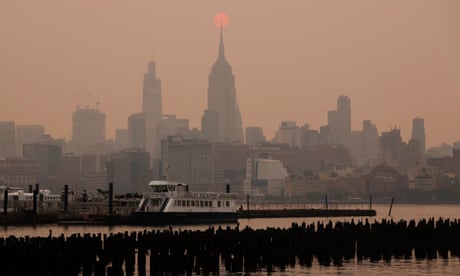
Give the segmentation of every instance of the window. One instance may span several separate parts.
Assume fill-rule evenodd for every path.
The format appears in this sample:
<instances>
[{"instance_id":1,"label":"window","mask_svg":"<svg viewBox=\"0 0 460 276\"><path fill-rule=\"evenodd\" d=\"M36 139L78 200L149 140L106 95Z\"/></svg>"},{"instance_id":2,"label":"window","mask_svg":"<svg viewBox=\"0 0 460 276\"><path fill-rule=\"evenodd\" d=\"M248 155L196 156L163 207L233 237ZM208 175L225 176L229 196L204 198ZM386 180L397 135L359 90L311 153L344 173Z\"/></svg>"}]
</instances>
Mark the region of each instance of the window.
<instances>
[{"instance_id":1,"label":"window","mask_svg":"<svg viewBox=\"0 0 460 276\"><path fill-rule=\"evenodd\" d=\"M209 207L213 207L213 202L211 201L209 201Z\"/></svg>"},{"instance_id":2,"label":"window","mask_svg":"<svg viewBox=\"0 0 460 276\"><path fill-rule=\"evenodd\" d=\"M217 201L217 207L221 207L221 201Z\"/></svg>"},{"instance_id":3,"label":"window","mask_svg":"<svg viewBox=\"0 0 460 276\"><path fill-rule=\"evenodd\" d=\"M208 207L208 201L205 201L204 204L205 207Z\"/></svg>"},{"instance_id":4,"label":"window","mask_svg":"<svg viewBox=\"0 0 460 276\"><path fill-rule=\"evenodd\" d=\"M191 202L191 206L194 207L195 205L195 201L193 199Z\"/></svg>"},{"instance_id":5,"label":"window","mask_svg":"<svg viewBox=\"0 0 460 276\"><path fill-rule=\"evenodd\" d=\"M230 205L229 201L226 201L226 207L230 207Z\"/></svg>"},{"instance_id":6,"label":"window","mask_svg":"<svg viewBox=\"0 0 460 276\"><path fill-rule=\"evenodd\" d=\"M190 200L187 200L186 202L186 206L189 207L190 205Z\"/></svg>"},{"instance_id":7,"label":"window","mask_svg":"<svg viewBox=\"0 0 460 276\"><path fill-rule=\"evenodd\" d=\"M200 201L200 207L203 207L203 201Z\"/></svg>"}]
</instances>

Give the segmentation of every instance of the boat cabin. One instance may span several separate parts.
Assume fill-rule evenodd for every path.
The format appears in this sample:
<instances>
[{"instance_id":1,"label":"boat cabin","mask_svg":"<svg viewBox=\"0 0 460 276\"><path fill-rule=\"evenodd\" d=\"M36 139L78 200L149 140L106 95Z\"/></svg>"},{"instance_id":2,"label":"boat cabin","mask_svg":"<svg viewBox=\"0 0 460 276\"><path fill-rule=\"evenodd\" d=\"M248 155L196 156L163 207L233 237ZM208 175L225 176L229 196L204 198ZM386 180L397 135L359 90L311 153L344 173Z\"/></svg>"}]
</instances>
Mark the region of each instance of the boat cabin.
<instances>
[{"instance_id":1,"label":"boat cabin","mask_svg":"<svg viewBox=\"0 0 460 276\"><path fill-rule=\"evenodd\" d=\"M183 183L172 182L163 180L152 180L148 185L152 188L151 192L144 193L143 198L138 207L137 212L235 212L236 199L235 195L228 193L204 192L189 192L188 185Z\"/></svg>"}]
</instances>

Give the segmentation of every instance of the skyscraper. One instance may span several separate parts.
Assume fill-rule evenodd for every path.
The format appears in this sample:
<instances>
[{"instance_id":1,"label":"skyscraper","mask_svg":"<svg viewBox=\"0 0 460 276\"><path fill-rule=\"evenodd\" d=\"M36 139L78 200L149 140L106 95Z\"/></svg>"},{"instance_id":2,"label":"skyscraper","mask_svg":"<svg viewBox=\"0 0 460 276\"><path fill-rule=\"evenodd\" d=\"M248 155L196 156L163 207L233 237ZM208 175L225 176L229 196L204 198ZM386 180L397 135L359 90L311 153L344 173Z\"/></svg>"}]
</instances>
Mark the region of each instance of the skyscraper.
<instances>
[{"instance_id":1,"label":"skyscraper","mask_svg":"<svg viewBox=\"0 0 460 276\"><path fill-rule=\"evenodd\" d=\"M363 142L364 154L366 158L371 159L376 159L379 154L379 136L377 128L377 126L370 121L372 120L365 120L362 122Z\"/></svg>"},{"instance_id":2,"label":"skyscraper","mask_svg":"<svg viewBox=\"0 0 460 276\"><path fill-rule=\"evenodd\" d=\"M222 141L238 141L243 142L243 135L242 120L237 100L235 84L235 78L232 72L232 68L225 58L224 52L223 35L221 27L219 49L217 61L212 66L208 81L208 110L212 110L218 112L218 119L219 139Z\"/></svg>"},{"instance_id":3,"label":"skyscraper","mask_svg":"<svg viewBox=\"0 0 460 276\"><path fill-rule=\"evenodd\" d=\"M72 138L71 138L75 153L78 154L90 153L90 147L99 144L104 143L106 138L105 128L106 124L105 120L106 116L96 108L95 109L89 108L77 108L72 115Z\"/></svg>"},{"instance_id":4,"label":"skyscraper","mask_svg":"<svg viewBox=\"0 0 460 276\"><path fill-rule=\"evenodd\" d=\"M331 143L336 144L340 144L350 147L351 137L351 102L349 96L341 95L337 101L337 110L333 110L328 112L328 125L330 129L330 135Z\"/></svg>"},{"instance_id":5,"label":"skyscraper","mask_svg":"<svg viewBox=\"0 0 460 276\"><path fill-rule=\"evenodd\" d=\"M382 132L380 141L381 149L381 153L383 161L388 165L395 168L399 168L402 154L402 144L403 144L399 129L392 129L388 132Z\"/></svg>"},{"instance_id":6,"label":"skyscraper","mask_svg":"<svg viewBox=\"0 0 460 276\"><path fill-rule=\"evenodd\" d=\"M424 154L426 149L425 138L424 119L422 118L417 117L413 119L412 126L412 139L417 139L419 142L422 154Z\"/></svg>"},{"instance_id":7,"label":"skyscraper","mask_svg":"<svg viewBox=\"0 0 460 276\"><path fill-rule=\"evenodd\" d=\"M341 95L337 101L337 108L338 126L337 133L340 143L348 147L350 145L351 127L351 102L349 96Z\"/></svg>"},{"instance_id":8,"label":"skyscraper","mask_svg":"<svg viewBox=\"0 0 460 276\"><path fill-rule=\"evenodd\" d=\"M157 134L157 129L161 121L162 115L162 105L161 84L161 80L157 78L156 71L156 63L152 60L148 62L148 71L144 74L143 93L143 107L142 111L145 117L146 149L150 154L153 159L158 159L160 152L160 145L161 137Z\"/></svg>"},{"instance_id":9,"label":"skyscraper","mask_svg":"<svg viewBox=\"0 0 460 276\"><path fill-rule=\"evenodd\" d=\"M128 121L128 145L129 147L134 148L145 150L146 148L146 122L145 118L144 113L137 113L129 116Z\"/></svg>"}]
</instances>

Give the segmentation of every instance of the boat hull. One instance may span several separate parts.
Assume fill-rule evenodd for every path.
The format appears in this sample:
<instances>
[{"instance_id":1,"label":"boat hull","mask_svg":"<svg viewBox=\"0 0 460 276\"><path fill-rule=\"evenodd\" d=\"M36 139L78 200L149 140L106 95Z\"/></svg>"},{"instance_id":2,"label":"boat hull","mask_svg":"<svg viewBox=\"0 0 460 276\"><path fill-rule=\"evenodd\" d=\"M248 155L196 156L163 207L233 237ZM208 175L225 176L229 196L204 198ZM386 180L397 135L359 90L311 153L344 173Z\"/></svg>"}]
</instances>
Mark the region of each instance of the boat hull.
<instances>
[{"instance_id":1,"label":"boat hull","mask_svg":"<svg viewBox=\"0 0 460 276\"><path fill-rule=\"evenodd\" d=\"M180 225L203 224L218 224L237 223L238 217L237 212L160 212L157 213L153 212L138 212L131 214L128 218L127 224L138 225Z\"/></svg>"}]
</instances>

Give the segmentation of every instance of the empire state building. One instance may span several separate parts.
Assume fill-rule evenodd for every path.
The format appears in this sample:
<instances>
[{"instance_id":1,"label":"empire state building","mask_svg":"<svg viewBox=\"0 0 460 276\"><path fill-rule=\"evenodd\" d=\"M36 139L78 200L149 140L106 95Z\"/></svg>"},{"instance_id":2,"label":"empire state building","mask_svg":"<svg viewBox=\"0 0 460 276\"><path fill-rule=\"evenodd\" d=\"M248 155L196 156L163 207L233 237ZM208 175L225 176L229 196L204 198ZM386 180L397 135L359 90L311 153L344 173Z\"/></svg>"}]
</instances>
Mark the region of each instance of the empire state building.
<instances>
[{"instance_id":1,"label":"empire state building","mask_svg":"<svg viewBox=\"0 0 460 276\"><path fill-rule=\"evenodd\" d=\"M220 29L220 41L217 61L212 66L208 81L208 114L215 114L217 125L216 133L219 141L238 141L243 142L243 133L242 120L237 99L235 85L235 78L232 72L232 68L225 58L222 28Z\"/></svg>"}]
</instances>

